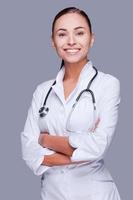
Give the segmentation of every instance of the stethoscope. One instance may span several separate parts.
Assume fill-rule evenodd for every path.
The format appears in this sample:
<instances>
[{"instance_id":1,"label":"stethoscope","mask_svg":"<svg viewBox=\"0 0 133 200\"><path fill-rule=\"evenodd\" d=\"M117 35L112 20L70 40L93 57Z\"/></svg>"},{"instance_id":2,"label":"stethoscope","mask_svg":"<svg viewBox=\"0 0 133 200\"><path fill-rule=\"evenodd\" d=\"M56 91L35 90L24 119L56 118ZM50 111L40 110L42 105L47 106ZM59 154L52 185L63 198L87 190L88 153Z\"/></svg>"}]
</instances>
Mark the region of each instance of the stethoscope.
<instances>
[{"instance_id":1,"label":"stethoscope","mask_svg":"<svg viewBox=\"0 0 133 200\"><path fill-rule=\"evenodd\" d=\"M91 85L94 80L98 74L98 70L93 66L93 68L95 71L95 73L91 80L89 82L86 89L82 90L79 94L75 101L75 103L73 105L70 113L68 119L70 119L70 117L74 109L82 95L82 94L86 92L91 94L92 101L93 105L94 113L96 112L96 104L95 97L93 92L90 88ZM46 116L48 114L49 110L49 109L46 105L46 103L52 89L52 86L56 84L56 80L55 80L47 93L47 94L44 101L43 105L39 110L39 114L40 118L42 118ZM62 67L61 65L61 67L60 70Z\"/></svg>"}]
</instances>

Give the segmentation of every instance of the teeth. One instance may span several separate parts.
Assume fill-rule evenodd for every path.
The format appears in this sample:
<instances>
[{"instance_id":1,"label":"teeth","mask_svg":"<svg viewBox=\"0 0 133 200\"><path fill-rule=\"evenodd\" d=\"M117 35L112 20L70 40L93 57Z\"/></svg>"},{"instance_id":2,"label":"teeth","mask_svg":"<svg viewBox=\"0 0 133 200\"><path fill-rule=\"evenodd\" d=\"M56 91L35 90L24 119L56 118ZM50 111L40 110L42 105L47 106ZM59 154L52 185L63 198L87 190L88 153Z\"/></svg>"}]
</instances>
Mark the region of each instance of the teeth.
<instances>
[{"instance_id":1,"label":"teeth","mask_svg":"<svg viewBox=\"0 0 133 200\"><path fill-rule=\"evenodd\" d=\"M66 49L67 52L71 53L75 53L79 51L79 49Z\"/></svg>"}]
</instances>

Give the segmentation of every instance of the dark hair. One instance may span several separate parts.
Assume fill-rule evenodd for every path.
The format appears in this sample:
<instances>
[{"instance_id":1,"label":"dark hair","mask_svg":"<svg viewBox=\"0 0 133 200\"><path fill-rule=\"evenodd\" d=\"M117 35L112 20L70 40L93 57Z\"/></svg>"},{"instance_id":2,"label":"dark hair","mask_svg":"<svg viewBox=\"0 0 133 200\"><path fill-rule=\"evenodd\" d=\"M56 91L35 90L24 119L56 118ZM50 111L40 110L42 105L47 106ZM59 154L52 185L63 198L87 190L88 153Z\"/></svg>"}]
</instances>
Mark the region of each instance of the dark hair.
<instances>
[{"instance_id":1,"label":"dark hair","mask_svg":"<svg viewBox=\"0 0 133 200\"><path fill-rule=\"evenodd\" d=\"M57 14L54 19L52 25L52 38L53 36L55 24L57 20L58 19L63 15L70 13L75 13L79 14L84 17L87 23L91 34L92 34L92 26L90 20L88 16L84 11L79 9L75 7L68 7L62 10L58 13ZM61 65L60 70L62 68L64 64L64 60L63 59Z\"/></svg>"},{"instance_id":2,"label":"dark hair","mask_svg":"<svg viewBox=\"0 0 133 200\"><path fill-rule=\"evenodd\" d=\"M57 14L54 19L52 25L52 38L53 36L53 35L55 24L57 20L58 19L63 15L70 13L76 13L81 15L85 18L87 23L89 27L90 33L92 33L92 28L90 20L88 16L84 11L79 9L75 7L68 7L62 10L58 13Z\"/></svg>"}]
</instances>

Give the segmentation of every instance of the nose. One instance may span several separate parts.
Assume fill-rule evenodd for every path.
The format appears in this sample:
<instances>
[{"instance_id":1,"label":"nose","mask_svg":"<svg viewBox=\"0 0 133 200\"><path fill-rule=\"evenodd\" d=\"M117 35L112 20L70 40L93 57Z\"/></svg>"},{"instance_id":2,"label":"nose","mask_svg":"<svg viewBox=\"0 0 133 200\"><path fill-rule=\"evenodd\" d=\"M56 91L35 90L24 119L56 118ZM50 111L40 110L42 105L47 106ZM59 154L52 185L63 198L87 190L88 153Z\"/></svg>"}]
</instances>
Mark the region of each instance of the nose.
<instances>
[{"instance_id":1,"label":"nose","mask_svg":"<svg viewBox=\"0 0 133 200\"><path fill-rule=\"evenodd\" d=\"M73 35L71 35L73 34L69 35L68 40L68 42L67 42L69 46L74 46L76 43L76 41Z\"/></svg>"}]
</instances>

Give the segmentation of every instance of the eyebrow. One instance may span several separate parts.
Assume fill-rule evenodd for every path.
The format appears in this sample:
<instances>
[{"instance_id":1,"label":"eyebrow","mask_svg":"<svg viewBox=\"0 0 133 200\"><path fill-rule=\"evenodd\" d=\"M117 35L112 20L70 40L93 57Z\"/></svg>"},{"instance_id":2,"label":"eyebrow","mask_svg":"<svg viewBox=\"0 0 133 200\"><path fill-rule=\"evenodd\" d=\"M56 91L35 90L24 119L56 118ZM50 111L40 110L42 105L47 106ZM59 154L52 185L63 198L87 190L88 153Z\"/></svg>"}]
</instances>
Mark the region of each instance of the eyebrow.
<instances>
[{"instance_id":1,"label":"eyebrow","mask_svg":"<svg viewBox=\"0 0 133 200\"><path fill-rule=\"evenodd\" d=\"M75 27L74 30L81 29L86 29L84 27L78 26L79 27ZM56 32L61 31L67 31L67 29L63 28L58 29Z\"/></svg>"}]
</instances>

